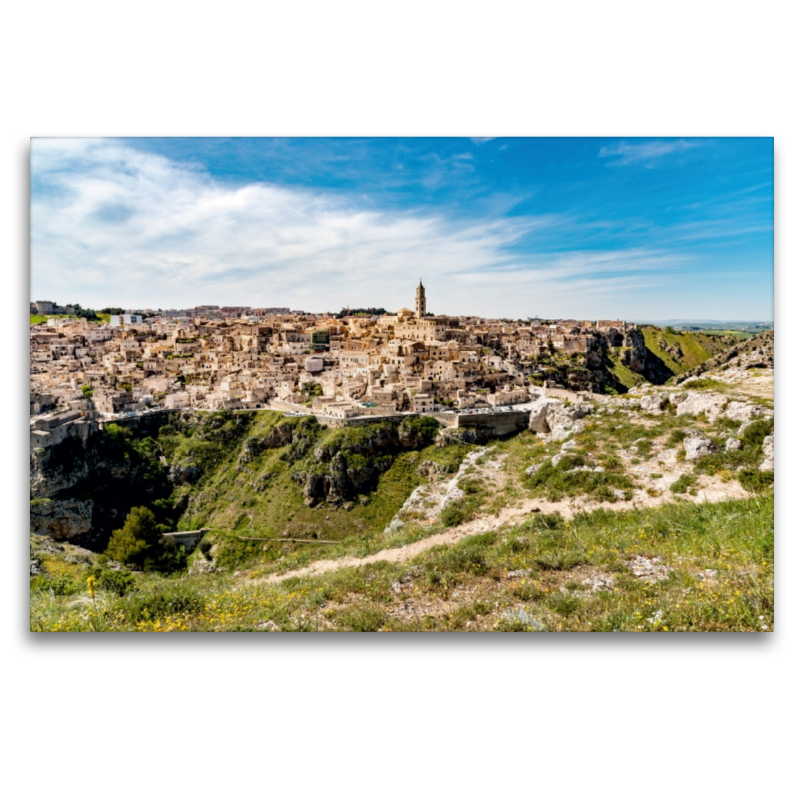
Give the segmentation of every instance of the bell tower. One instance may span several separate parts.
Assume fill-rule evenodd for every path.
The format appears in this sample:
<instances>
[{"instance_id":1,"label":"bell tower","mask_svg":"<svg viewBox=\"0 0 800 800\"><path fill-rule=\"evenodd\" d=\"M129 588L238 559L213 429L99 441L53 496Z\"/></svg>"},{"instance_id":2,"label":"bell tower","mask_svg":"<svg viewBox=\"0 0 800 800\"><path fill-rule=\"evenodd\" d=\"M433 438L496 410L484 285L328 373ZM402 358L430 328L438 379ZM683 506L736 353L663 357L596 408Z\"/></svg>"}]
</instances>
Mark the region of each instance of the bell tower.
<instances>
[{"instance_id":1,"label":"bell tower","mask_svg":"<svg viewBox=\"0 0 800 800\"><path fill-rule=\"evenodd\" d=\"M426 301L425 290L420 277L420 281L416 291L415 315L418 319L424 317L426 313Z\"/></svg>"}]
</instances>

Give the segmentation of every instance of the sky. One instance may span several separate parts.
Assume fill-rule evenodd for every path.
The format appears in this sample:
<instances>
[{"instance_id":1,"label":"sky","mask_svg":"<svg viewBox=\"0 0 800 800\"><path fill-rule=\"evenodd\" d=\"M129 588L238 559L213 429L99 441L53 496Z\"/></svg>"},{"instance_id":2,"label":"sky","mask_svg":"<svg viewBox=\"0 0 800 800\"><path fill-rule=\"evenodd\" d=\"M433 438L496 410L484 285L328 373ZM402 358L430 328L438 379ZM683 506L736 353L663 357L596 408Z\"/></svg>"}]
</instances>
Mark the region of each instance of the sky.
<instances>
[{"instance_id":1,"label":"sky","mask_svg":"<svg viewBox=\"0 0 800 800\"><path fill-rule=\"evenodd\" d=\"M200 305L286 306L312 312L338 311L344 307L413 308L415 286L422 279L431 313L521 319L532 317L657 321L674 319L768 321L773 320L773 139L767 138L509 138L500 138L82 139L34 138L31 143L31 299L96 308L185 308Z\"/></svg>"}]
</instances>

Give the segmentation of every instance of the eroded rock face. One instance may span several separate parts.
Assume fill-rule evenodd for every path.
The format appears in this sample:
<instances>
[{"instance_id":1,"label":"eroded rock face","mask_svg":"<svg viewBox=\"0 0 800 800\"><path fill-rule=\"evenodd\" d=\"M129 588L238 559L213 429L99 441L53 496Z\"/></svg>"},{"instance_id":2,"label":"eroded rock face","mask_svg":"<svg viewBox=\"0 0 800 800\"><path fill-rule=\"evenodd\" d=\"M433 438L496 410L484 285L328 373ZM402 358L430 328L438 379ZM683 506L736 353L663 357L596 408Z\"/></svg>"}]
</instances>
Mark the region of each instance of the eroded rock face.
<instances>
[{"instance_id":1,"label":"eroded rock face","mask_svg":"<svg viewBox=\"0 0 800 800\"><path fill-rule=\"evenodd\" d=\"M439 432L436 441L437 446L444 446L458 443L483 445L490 441L492 437L492 432L490 428L474 427L467 427L465 428L442 428Z\"/></svg>"},{"instance_id":2,"label":"eroded rock face","mask_svg":"<svg viewBox=\"0 0 800 800\"><path fill-rule=\"evenodd\" d=\"M528 428L535 433L548 435L551 440L565 440L571 433L580 431L583 426L579 421L594 411L592 406L583 404L567 405L561 401L553 398L542 398L532 409Z\"/></svg>"},{"instance_id":3,"label":"eroded rock face","mask_svg":"<svg viewBox=\"0 0 800 800\"><path fill-rule=\"evenodd\" d=\"M171 482L176 485L189 484L193 483L197 480L201 473L201 469L195 465L189 464L175 464L169 467L168 475Z\"/></svg>"},{"instance_id":4,"label":"eroded rock face","mask_svg":"<svg viewBox=\"0 0 800 800\"><path fill-rule=\"evenodd\" d=\"M75 443L68 441L52 448L32 450L30 454L30 497L51 497L61 491L69 489L88 477L90 464L83 454L83 447L75 439ZM76 452L72 453L69 448L73 448Z\"/></svg>"},{"instance_id":5,"label":"eroded rock face","mask_svg":"<svg viewBox=\"0 0 800 800\"><path fill-rule=\"evenodd\" d=\"M92 530L92 515L94 504L91 499L70 499L60 500L56 499L30 507L30 532L38 535L47 536L57 541L80 541L86 538Z\"/></svg>"},{"instance_id":6,"label":"eroded rock face","mask_svg":"<svg viewBox=\"0 0 800 800\"><path fill-rule=\"evenodd\" d=\"M532 409L529 420L529 430L537 434L547 434L551 431L547 421L547 413L550 405L560 405L560 401L549 398L543 398L538 400Z\"/></svg>"},{"instance_id":7,"label":"eroded rock face","mask_svg":"<svg viewBox=\"0 0 800 800\"><path fill-rule=\"evenodd\" d=\"M685 438L683 442L687 460L694 461L703 456L711 454L714 450L713 442L704 435L700 433L692 433Z\"/></svg>"}]
</instances>

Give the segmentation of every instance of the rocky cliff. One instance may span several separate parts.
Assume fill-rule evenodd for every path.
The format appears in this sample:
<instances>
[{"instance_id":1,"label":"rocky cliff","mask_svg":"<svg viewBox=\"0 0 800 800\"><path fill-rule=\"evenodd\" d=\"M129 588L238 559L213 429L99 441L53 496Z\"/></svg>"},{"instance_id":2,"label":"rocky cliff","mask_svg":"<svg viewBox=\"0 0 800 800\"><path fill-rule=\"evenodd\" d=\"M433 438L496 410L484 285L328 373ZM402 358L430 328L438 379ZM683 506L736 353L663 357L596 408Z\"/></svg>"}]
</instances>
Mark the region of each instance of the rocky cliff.
<instances>
[{"instance_id":1,"label":"rocky cliff","mask_svg":"<svg viewBox=\"0 0 800 800\"><path fill-rule=\"evenodd\" d=\"M187 411L164 413L134 420L125 425L108 424L85 442L70 438L55 447L34 449L30 454L31 532L58 540L75 542L99 550L104 548L113 529L120 527L131 507L142 504L152 509L161 522L175 528L214 513L219 493L244 491L269 503L273 495L286 494L286 481L300 489L303 503L309 508L325 502L330 507L350 507L357 500L367 501L383 474L391 469L400 455L431 447L438 438L439 424L431 418L413 418L358 427L332 430L320 426L314 417L286 418L274 412L251 414L225 412L205 413Z\"/></svg>"}]
</instances>

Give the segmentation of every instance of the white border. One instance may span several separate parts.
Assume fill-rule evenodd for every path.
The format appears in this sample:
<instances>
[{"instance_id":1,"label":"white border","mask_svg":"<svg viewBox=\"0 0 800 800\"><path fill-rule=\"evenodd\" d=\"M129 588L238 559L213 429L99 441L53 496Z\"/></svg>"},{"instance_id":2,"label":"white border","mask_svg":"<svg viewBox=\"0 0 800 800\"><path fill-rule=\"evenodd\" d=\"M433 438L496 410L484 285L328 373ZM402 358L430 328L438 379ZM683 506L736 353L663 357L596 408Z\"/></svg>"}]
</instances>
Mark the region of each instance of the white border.
<instances>
[{"instance_id":1,"label":"white border","mask_svg":"<svg viewBox=\"0 0 800 800\"><path fill-rule=\"evenodd\" d=\"M2 188L3 264L12 289L2 324L13 356L2 404L13 444L3 466L10 518L3 570L4 740L11 796L180 795L208 797L247 792L370 796L491 796L552 791L569 798L590 790L594 797L786 796L797 703L797 527L786 496L796 477L788 457L797 439L788 353L797 287L798 154L796 30L782 4L741 5L726 3L445 3L408 1L402 4L350 3L17 3L5 16ZM253 641L239 637L196 637L187 643L145 637L104 640L29 636L24 580L25 440L22 424L26 368L28 137L54 135L263 135L774 135L776 157L776 283L779 380L778 632L770 636L564 637L517 639L482 637L300 637Z\"/></svg>"}]
</instances>

